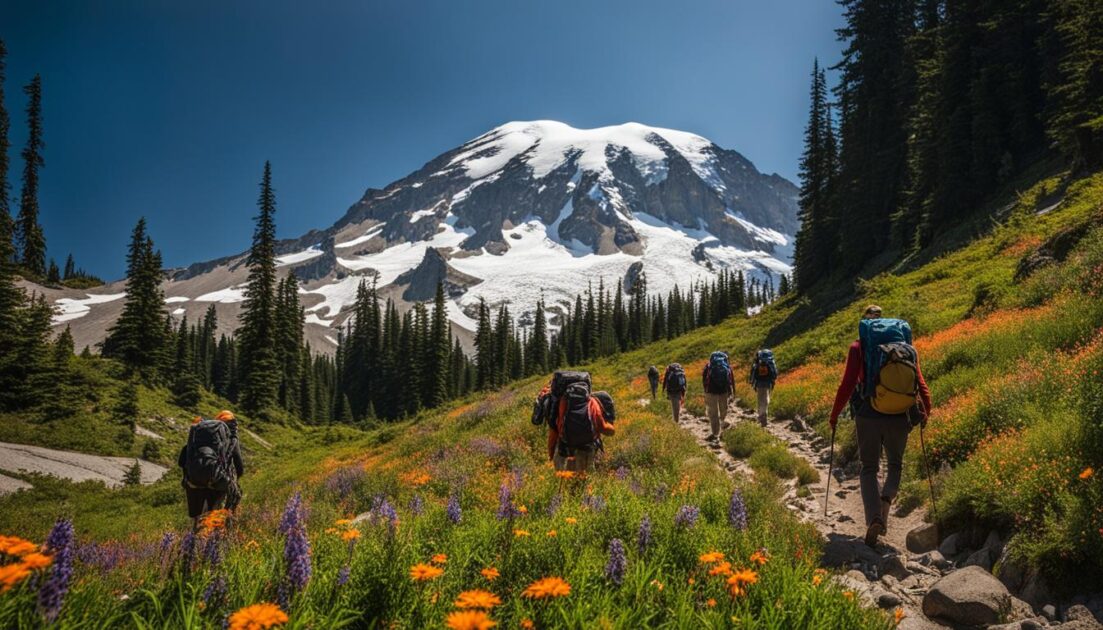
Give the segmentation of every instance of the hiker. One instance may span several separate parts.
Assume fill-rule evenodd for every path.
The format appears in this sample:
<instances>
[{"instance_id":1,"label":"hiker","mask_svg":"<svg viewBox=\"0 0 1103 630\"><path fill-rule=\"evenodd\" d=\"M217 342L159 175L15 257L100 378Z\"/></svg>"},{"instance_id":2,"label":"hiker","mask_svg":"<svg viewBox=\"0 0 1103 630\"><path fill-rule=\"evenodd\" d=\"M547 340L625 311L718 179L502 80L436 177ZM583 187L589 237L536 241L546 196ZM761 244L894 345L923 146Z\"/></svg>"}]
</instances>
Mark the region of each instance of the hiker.
<instances>
[{"instance_id":1,"label":"hiker","mask_svg":"<svg viewBox=\"0 0 1103 630\"><path fill-rule=\"evenodd\" d=\"M532 420L534 424L548 423L548 454L556 470L568 470L576 472L587 472L592 470L596 454L603 449L602 436L614 436L615 408L613 399L606 391L591 392L591 378L588 372L556 371L550 383L538 394Z\"/></svg>"},{"instance_id":2,"label":"hiker","mask_svg":"<svg viewBox=\"0 0 1103 630\"><path fill-rule=\"evenodd\" d=\"M716 351L711 354L709 361L705 366L702 375L705 394L705 402L707 414L710 422L711 433L707 439L711 441L718 441L721 435L722 423L728 413L729 398L735 391L734 375L729 363L727 354L722 351Z\"/></svg>"},{"instance_id":3,"label":"hiker","mask_svg":"<svg viewBox=\"0 0 1103 630\"><path fill-rule=\"evenodd\" d=\"M648 370L648 379L650 387L652 400L656 399L657 389L660 378L659 370L655 365L651 365Z\"/></svg>"},{"instance_id":4,"label":"hiker","mask_svg":"<svg viewBox=\"0 0 1103 630\"><path fill-rule=\"evenodd\" d=\"M778 374L773 352L766 347L757 352L751 366L750 383L757 393L757 407L759 424L763 427L767 427L768 413L771 392Z\"/></svg>"},{"instance_id":5,"label":"hiker","mask_svg":"<svg viewBox=\"0 0 1103 630\"><path fill-rule=\"evenodd\" d=\"M865 309L859 325L859 339L850 345L843 377L837 392L830 417L830 425L834 431L840 413L848 403L855 422L859 457L861 462L860 487L867 529L865 543L873 548L879 537L887 532L889 509L897 494L901 479L903 458L909 433L914 423L925 426L931 405L929 390L920 370L917 353L913 347L910 326L905 320L882 318L882 309L874 304ZM887 473L883 486L878 485L878 471L882 448L887 458Z\"/></svg>"},{"instance_id":6,"label":"hiker","mask_svg":"<svg viewBox=\"0 0 1103 630\"><path fill-rule=\"evenodd\" d=\"M189 432L187 442L180 452L178 463L183 472L182 482L186 495L189 515L193 520L193 527L197 528L200 516L206 512L224 507L231 510L236 509L241 497L238 479L245 473L237 433L236 418L232 412L223 409L214 419L195 418Z\"/></svg>"},{"instance_id":7,"label":"hiker","mask_svg":"<svg viewBox=\"0 0 1103 630\"><path fill-rule=\"evenodd\" d=\"M680 420L680 414L684 401L687 388L687 380L682 366L678 363L671 363L667 368L662 380L663 388L671 404L673 420L677 424Z\"/></svg>"}]
</instances>

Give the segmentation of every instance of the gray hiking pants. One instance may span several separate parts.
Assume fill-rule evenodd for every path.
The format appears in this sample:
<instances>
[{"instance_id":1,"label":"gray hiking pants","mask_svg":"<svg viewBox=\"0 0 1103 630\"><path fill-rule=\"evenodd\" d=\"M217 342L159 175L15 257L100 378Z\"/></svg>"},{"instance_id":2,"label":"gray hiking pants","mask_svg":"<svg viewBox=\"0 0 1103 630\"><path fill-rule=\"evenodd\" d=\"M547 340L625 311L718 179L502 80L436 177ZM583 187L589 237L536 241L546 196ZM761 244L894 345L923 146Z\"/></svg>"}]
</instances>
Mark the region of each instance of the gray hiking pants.
<instances>
[{"instance_id":1,"label":"gray hiking pants","mask_svg":"<svg viewBox=\"0 0 1103 630\"><path fill-rule=\"evenodd\" d=\"M859 457L861 462L860 483L866 526L870 525L875 518L879 519L881 514L881 498L892 500L896 497L901 480L903 458L911 425L907 418L873 418L859 416L855 418ZM887 472L884 484L879 486L878 476L882 447L887 461Z\"/></svg>"},{"instance_id":2,"label":"gray hiking pants","mask_svg":"<svg viewBox=\"0 0 1103 630\"><path fill-rule=\"evenodd\" d=\"M771 390L769 386L761 385L756 388L757 394L757 404L758 420L760 425L765 427L767 424Z\"/></svg>"},{"instance_id":3,"label":"gray hiking pants","mask_svg":"<svg viewBox=\"0 0 1103 630\"><path fill-rule=\"evenodd\" d=\"M669 398L671 403L673 420L676 424L680 421L680 417L682 405L682 395L674 396Z\"/></svg>"}]
</instances>

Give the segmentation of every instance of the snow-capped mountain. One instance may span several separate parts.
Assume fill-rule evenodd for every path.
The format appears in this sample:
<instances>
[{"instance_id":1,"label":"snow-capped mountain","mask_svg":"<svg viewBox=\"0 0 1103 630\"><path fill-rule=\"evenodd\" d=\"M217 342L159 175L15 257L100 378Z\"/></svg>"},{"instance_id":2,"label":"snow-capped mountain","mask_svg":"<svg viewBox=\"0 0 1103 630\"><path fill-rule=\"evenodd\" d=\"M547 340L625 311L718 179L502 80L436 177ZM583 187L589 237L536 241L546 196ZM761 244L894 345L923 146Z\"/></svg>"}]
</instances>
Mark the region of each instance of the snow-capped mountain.
<instances>
[{"instance_id":1,"label":"snow-capped mountain","mask_svg":"<svg viewBox=\"0 0 1103 630\"><path fill-rule=\"evenodd\" d=\"M438 281L447 283L450 316L457 332L474 330L473 309L482 298L492 305L509 302L514 316L529 314L542 294L552 313L601 277L609 287L646 273L649 290L666 292L676 284L685 287L726 267L765 277L788 272L797 220L796 186L778 175L763 175L744 157L694 134L633 123L593 129L576 129L558 121L509 122L434 159L419 170L381 190L371 188L334 225L279 244L280 266L294 272L302 283L302 301L307 310L308 336L316 349L331 348L361 280L376 281L383 294L405 304L430 299ZM246 276L243 253L169 272L164 287L172 314L197 319L210 303L218 304L220 321L227 332L235 325ZM55 321L72 326L78 346L98 342L121 308L122 282L86 294L69 291L53 295L62 311Z\"/></svg>"}]
</instances>

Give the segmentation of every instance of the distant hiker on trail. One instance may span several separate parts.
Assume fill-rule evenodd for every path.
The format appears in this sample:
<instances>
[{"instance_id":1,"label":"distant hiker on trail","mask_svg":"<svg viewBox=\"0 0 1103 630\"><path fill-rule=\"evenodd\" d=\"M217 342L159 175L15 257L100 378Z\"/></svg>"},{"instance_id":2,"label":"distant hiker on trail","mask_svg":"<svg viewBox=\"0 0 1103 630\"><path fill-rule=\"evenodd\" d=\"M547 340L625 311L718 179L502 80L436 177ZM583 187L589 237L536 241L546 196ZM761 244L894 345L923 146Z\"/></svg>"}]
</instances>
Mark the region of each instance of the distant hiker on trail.
<instances>
[{"instance_id":1,"label":"distant hiker on trail","mask_svg":"<svg viewBox=\"0 0 1103 630\"><path fill-rule=\"evenodd\" d=\"M702 373L702 377L705 394L705 402L707 414L710 422L711 433L708 439L712 441L719 440L722 428L722 423L728 413L729 398L735 391L734 375L729 363L728 356L724 351L714 351L711 356Z\"/></svg>"},{"instance_id":2,"label":"distant hiker on trail","mask_svg":"<svg viewBox=\"0 0 1103 630\"><path fill-rule=\"evenodd\" d=\"M673 420L676 424L680 421L680 413L683 405L687 387L687 380L682 366L678 363L671 363L667 368L662 380L663 388L671 404Z\"/></svg>"},{"instance_id":3,"label":"distant hiker on trail","mask_svg":"<svg viewBox=\"0 0 1103 630\"><path fill-rule=\"evenodd\" d=\"M659 384L660 376L657 366L651 365L648 370L648 379L650 387L652 401L656 398L657 389Z\"/></svg>"},{"instance_id":4,"label":"distant hiker on trail","mask_svg":"<svg viewBox=\"0 0 1103 630\"><path fill-rule=\"evenodd\" d=\"M921 373L917 354L913 346L910 326L905 320L881 318L882 309L874 304L866 308L859 326L859 339L851 343L841 384L838 389L830 417L830 424L833 431L839 415L848 402L856 425L859 456L861 461L860 484L867 529L865 541L871 548L887 530L889 509L897 494L901 479L903 457L912 425L917 423L925 426L931 405L929 389ZM882 447L887 458L887 473L883 487L878 487L878 470Z\"/></svg>"},{"instance_id":5,"label":"distant hiker on trail","mask_svg":"<svg viewBox=\"0 0 1103 630\"><path fill-rule=\"evenodd\" d=\"M240 501L241 494L238 479L245 473L237 433L236 419L233 413L223 410L213 420L196 417L189 431L187 443L180 452L178 463L183 472L183 484L186 494L189 515L197 528L200 516L206 512L224 507L234 511Z\"/></svg>"},{"instance_id":6,"label":"distant hiker on trail","mask_svg":"<svg viewBox=\"0 0 1103 630\"><path fill-rule=\"evenodd\" d=\"M770 349L764 348L758 351L751 366L750 383L757 393L757 408L759 424L764 427L767 425L770 396L778 375L773 353Z\"/></svg>"},{"instance_id":7,"label":"distant hiker on trail","mask_svg":"<svg viewBox=\"0 0 1103 630\"><path fill-rule=\"evenodd\" d=\"M557 470L568 470L576 472L587 472L593 469L596 454L603 450L602 435L614 436L615 408L612 397L606 391L591 392L591 378L588 372L556 371L549 384L542 389L535 402L532 420L533 424L548 423L548 455Z\"/></svg>"}]
</instances>

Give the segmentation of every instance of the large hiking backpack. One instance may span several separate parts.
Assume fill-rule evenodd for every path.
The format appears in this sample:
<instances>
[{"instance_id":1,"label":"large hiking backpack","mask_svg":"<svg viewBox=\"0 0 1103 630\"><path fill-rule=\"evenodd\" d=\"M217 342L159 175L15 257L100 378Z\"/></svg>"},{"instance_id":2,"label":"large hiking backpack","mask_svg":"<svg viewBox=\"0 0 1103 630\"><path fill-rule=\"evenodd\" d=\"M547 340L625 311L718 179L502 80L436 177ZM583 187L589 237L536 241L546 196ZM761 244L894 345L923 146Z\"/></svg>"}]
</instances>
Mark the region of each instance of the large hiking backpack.
<instances>
[{"instance_id":1,"label":"large hiking backpack","mask_svg":"<svg viewBox=\"0 0 1103 630\"><path fill-rule=\"evenodd\" d=\"M588 381L578 380L567 386L560 403L561 413L558 419L558 430L560 442L570 448L586 447L595 444L599 438L594 428L590 410L591 393Z\"/></svg>"},{"instance_id":2,"label":"large hiking backpack","mask_svg":"<svg viewBox=\"0 0 1103 630\"><path fill-rule=\"evenodd\" d=\"M664 388L668 394L680 395L686 392L687 386L686 378L683 367L678 363L673 363L668 366L663 380Z\"/></svg>"},{"instance_id":3,"label":"large hiking backpack","mask_svg":"<svg viewBox=\"0 0 1103 630\"><path fill-rule=\"evenodd\" d=\"M755 386L759 384L764 384L772 386L776 379L778 374L776 364L772 350L768 349L761 349L756 353L756 357L753 366L751 384Z\"/></svg>"},{"instance_id":4,"label":"large hiking backpack","mask_svg":"<svg viewBox=\"0 0 1103 630\"><path fill-rule=\"evenodd\" d=\"M563 398L569 385L578 382L585 383L588 392L591 386L591 378L589 372L575 371L555 371L549 385L542 390L534 403L531 421L533 425L540 425L546 422L555 422L559 407L559 400Z\"/></svg>"},{"instance_id":5,"label":"large hiking backpack","mask_svg":"<svg viewBox=\"0 0 1103 630\"><path fill-rule=\"evenodd\" d=\"M231 479L232 436L229 428L225 422L211 419L203 419L190 428L185 454L185 471L187 483L192 487L225 491L229 486Z\"/></svg>"},{"instance_id":6,"label":"large hiking backpack","mask_svg":"<svg viewBox=\"0 0 1103 630\"><path fill-rule=\"evenodd\" d=\"M906 321L898 319L879 318L862 320L859 325L859 338L864 360L863 370L862 397L868 400L873 409L882 414L893 415L907 413L916 403L918 392L918 354L912 345L912 336L910 326Z\"/></svg>"},{"instance_id":7,"label":"large hiking backpack","mask_svg":"<svg viewBox=\"0 0 1103 630\"><path fill-rule=\"evenodd\" d=\"M731 393L731 369L727 354L721 351L712 352L705 374L705 392L712 394L724 394Z\"/></svg>"}]
</instances>

